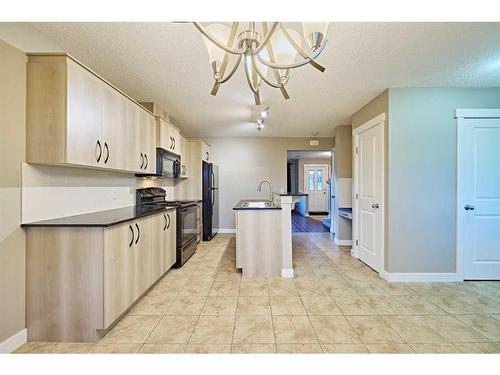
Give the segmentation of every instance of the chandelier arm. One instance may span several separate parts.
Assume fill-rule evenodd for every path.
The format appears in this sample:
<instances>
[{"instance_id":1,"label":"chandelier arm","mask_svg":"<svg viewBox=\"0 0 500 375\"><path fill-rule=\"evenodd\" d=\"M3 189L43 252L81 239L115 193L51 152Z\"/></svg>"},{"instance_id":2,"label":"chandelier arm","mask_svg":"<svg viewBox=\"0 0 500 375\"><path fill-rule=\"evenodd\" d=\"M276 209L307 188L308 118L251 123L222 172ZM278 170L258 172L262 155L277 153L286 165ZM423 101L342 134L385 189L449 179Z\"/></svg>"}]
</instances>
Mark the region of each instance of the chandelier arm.
<instances>
[{"instance_id":1,"label":"chandelier arm","mask_svg":"<svg viewBox=\"0 0 500 375\"><path fill-rule=\"evenodd\" d=\"M218 84L222 84L228 81L234 74L239 66L242 59L242 55L239 55L232 70L230 72L226 77L222 79L217 81Z\"/></svg>"},{"instance_id":2,"label":"chandelier arm","mask_svg":"<svg viewBox=\"0 0 500 375\"><path fill-rule=\"evenodd\" d=\"M281 29L283 33L287 39L294 48L301 56L304 59L309 59L311 65L322 72L324 72L325 68L309 57L309 56L300 46L300 45L295 42L286 29L283 25L284 24L280 24Z\"/></svg>"},{"instance_id":3,"label":"chandelier arm","mask_svg":"<svg viewBox=\"0 0 500 375\"><path fill-rule=\"evenodd\" d=\"M239 23L237 22L233 22L232 25L229 36L228 41L228 46L232 46L235 39L237 30ZM224 56L218 73L217 76L223 76L226 70L228 62L229 62L229 56L227 52L224 52ZM220 87L221 83L219 79L216 79L216 80L211 91L211 95L217 95L217 93ZM241 55L237 56L241 59ZM239 65L239 60L238 63Z\"/></svg>"},{"instance_id":4,"label":"chandelier arm","mask_svg":"<svg viewBox=\"0 0 500 375\"><path fill-rule=\"evenodd\" d=\"M218 47L222 49L228 53L236 55L242 54L247 50L244 48L240 49L236 49L229 47L225 45L219 41L214 37L198 22L193 22L194 26L208 39Z\"/></svg>"},{"instance_id":5,"label":"chandelier arm","mask_svg":"<svg viewBox=\"0 0 500 375\"><path fill-rule=\"evenodd\" d=\"M258 90L255 88L254 87L252 81L251 74L249 70L248 63L248 57L245 53L244 58L244 67L245 75L247 82L251 89L254 94L258 94Z\"/></svg>"},{"instance_id":6,"label":"chandelier arm","mask_svg":"<svg viewBox=\"0 0 500 375\"><path fill-rule=\"evenodd\" d=\"M254 53L257 54L266 46L277 27L280 23L278 22L274 22L270 29L266 34L266 35L259 46L255 51ZM263 22L262 21L262 26L263 30L267 30L267 23Z\"/></svg>"},{"instance_id":7,"label":"chandelier arm","mask_svg":"<svg viewBox=\"0 0 500 375\"><path fill-rule=\"evenodd\" d=\"M256 60L255 55L252 55L252 62L256 72L261 79L267 84L272 87L280 89L280 88L284 86L285 85L274 83L268 80L262 72L261 72L256 63Z\"/></svg>"},{"instance_id":8,"label":"chandelier arm","mask_svg":"<svg viewBox=\"0 0 500 375\"><path fill-rule=\"evenodd\" d=\"M271 62L274 62L275 60L272 44L270 42L267 48L269 56ZM285 100L289 100L289 95L285 87L281 85L280 90L280 91ZM281 79L279 72L273 68L273 70L275 77L278 82L282 80ZM262 26L264 32L267 33L268 29L267 28L267 24L263 21Z\"/></svg>"},{"instance_id":9,"label":"chandelier arm","mask_svg":"<svg viewBox=\"0 0 500 375\"><path fill-rule=\"evenodd\" d=\"M251 64L252 70L252 82L255 87L257 92L255 93L254 94L254 98L256 106L261 104L260 97L260 86L259 77L257 73L256 72L256 66L255 66L252 61L252 66Z\"/></svg>"},{"instance_id":10,"label":"chandelier arm","mask_svg":"<svg viewBox=\"0 0 500 375\"><path fill-rule=\"evenodd\" d=\"M300 67L310 63L311 61L318 57L325 47L327 43L327 41L325 38L324 42L321 47L316 50L312 55L308 56L308 58L292 64L286 65L282 65L267 61L264 59L259 55L257 55L257 57L261 63L270 67L274 69L292 69Z\"/></svg>"}]
</instances>

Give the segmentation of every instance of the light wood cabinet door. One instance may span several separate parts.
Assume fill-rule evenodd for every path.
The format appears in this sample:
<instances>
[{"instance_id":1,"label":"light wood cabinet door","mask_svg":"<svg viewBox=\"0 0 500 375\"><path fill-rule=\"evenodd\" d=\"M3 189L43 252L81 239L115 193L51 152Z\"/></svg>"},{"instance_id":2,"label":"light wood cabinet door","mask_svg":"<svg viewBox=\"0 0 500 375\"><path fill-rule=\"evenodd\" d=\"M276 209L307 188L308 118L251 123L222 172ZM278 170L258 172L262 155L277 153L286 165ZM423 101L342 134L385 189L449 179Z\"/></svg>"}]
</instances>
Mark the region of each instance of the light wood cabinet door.
<instances>
[{"instance_id":1,"label":"light wood cabinet door","mask_svg":"<svg viewBox=\"0 0 500 375\"><path fill-rule=\"evenodd\" d=\"M169 125L170 127L170 133L173 140L173 145L172 152L178 155L181 155L182 151L182 147L181 138L179 131L171 125Z\"/></svg>"},{"instance_id":2,"label":"light wood cabinet door","mask_svg":"<svg viewBox=\"0 0 500 375\"><path fill-rule=\"evenodd\" d=\"M152 283L152 229L153 217L148 217L134 222L135 237L133 253L134 275L133 292L134 300L140 297L144 292Z\"/></svg>"},{"instance_id":3,"label":"light wood cabinet door","mask_svg":"<svg viewBox=\"0 0 500 375\"><path fill-rule=\"evenodd\" d=\"M176 211L172 210L167 212L168 225L166 231L167 235L166 236L166 246L164 247L166 263L166 267L165 271L171 268L176 262L176 254L177 250L176 243L176 230L177 226L176 217Z\"/></svg>"},{"instance_id":4,"label":"light wood cabinet door","mask_svg":"<svg viewBox=\"0 0 500 375\"><path fill-rule=\"evenodd\" d=\"M144 156L145 162L143 168L146 173L156 173L156 130L155 117L143 110L142 109L141 134L142 152Z\"/></svg>"},{"instance_id":5,"label":"light wood cabinet door","mask_svg":"<svg viewBox=\"0 0 500 375\"><path fill-rule=\"evenodd\" d=\"M181 135L180 137L181 141L181 172L180 177L183 178L188 178L189 174L189 151L188 147L189 144L186 138Z\"/></svg>"},{"instance_id":6,"label":"light wood cabinet door","mask_svg":"<svg viewBox=\"0 0 500 375\"><path fill-rule=\"evenodd\" d=\"M144 158L142 152L140 117L140 112L138 107L133 103L130 102L126 104L126 112L125 116L126 120L125 130L126 138L126 147L125 145L126 153L126 169L129 170L139 172L143 170L142 168L144 164Z\"/></svg>"},{"instance_id":7,"label":"light wood cabinet door","mask_svg":"<svg viewBox=\"0 0 500 375\"><path fill-rule=\"evenodd\" d=\"M203 141L201 142L202 146L202 160L210 163L211 161L212 163L211 156L211 149L209 145L208 145Z\"/></svg>"},{"instance_id":8,"label":"light wood cabinet door","mask_svg":"<svg viewBox=\"0 0 500 375\"><path fill-rule=\"evenodd\" d=\"M125 126L125 108L126 102L124 97L106 83L101 82L102 100L102 122L101 139L103 150L103 156L100 164L113 169L125 169L126 165L125 159L126 155L125 147L126 143Z\"/></svg>"},{"instance_id":9,"label":"light wood cabinet door","mask_svg":"<svg viewBox=\"0 0 500 375\"><path fill-rule=\"evenodd\" d=\"M161 215L157 215L153 217L152 232L152 278L153 282L160 278L166 270L166 253L164 249L167 245L167 241L166 228L168 223L166 213L162 213Z\"/></svg>"},{"instance_id":10,"label":"light wood cabinet door","mask_svg":"<svg viewBox=\"0 0 500 375\"><path fill-rule=\"evenodd\" d=\"M134 302L134 292L133 287L135 275L134 260L134 239L133 222L106 228L104 231L104 327L108 327L112 323Z\"/></svg>"},{"instance_id":11,"label":"light wood cabinet door","mask_svg":"<svg viewBox=\"0 0 500 375\"><path fill-rule=\"evenodd\" d=\"M101 133L101 119L102 113L101 90L99 79L88 71L78 65L70 60L67 65L67 95L66 162L72 164L91 166L98 166L103 157L103 145L100 139Z\"/></svg>"}]
</instances>

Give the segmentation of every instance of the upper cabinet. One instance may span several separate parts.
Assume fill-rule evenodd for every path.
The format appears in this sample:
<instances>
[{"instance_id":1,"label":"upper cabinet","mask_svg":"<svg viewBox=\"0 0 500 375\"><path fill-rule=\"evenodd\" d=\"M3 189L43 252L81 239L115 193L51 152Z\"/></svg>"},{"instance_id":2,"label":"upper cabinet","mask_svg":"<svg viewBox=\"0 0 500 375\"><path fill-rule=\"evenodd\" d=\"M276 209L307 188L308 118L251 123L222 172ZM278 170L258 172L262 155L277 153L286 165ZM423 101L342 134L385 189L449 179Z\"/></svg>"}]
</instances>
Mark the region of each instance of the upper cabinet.
<instances>
[{"instance_id":1,"label":"upper cabinet","mask_svg":"<svg viewBox=\"0 0 500 375\"><path fill-rule=\"evenodd\" d=\"M181 155L182 150L181 137L179 130L163 118L161 117L156 117L157 131L157 145L162 148L177 155Z\"/></svg>"},{"instance_id":2,"label":"upper cabinet","mask_svg":"<svg viewBox=\"0 0 500 375\"><path fill-rule=\"evenodd\" d=\"M41 55L35 54L28 57L27 76L27 162L43 164L65 164L122 171L154 173L156 166L156 154L155 150L156 130L154 116L137 103L67 55Z\"/></svg>"},{"instance_id":3,"label":"upper cabinet","mask_svg":"<svg viewBox=\"0 0 500 375\"><path fill-rule=\"evenodd\" d=\"M189 143L187 139L184 136L180 135L181 145L181 169L180 178L188 178L189 174L190 165L189 164Z\"/></svg>"},{"instance_id":4,"label":"upper cabinet","mask_svg":"<svg viewBox=\"0 0 500 375\"><path fill-rule=\"evenodd\" d=\"M205 141L201 141L202 153L201 158L202 156L202 160L209 163L212 161L211 158L211 148Z\"/></svg>"}]
</instances>

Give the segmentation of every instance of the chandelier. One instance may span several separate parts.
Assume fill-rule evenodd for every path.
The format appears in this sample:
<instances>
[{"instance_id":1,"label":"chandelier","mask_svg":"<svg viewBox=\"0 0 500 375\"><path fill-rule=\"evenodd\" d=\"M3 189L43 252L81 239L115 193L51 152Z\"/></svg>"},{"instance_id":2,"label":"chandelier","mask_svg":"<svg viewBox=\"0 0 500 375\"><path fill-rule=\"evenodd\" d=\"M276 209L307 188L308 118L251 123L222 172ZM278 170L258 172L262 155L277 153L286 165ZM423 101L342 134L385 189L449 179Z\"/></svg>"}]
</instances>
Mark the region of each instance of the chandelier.
<instances>
[{"instance_id":1,"label":"chandelier","mask_svg":"<svg viewBox=\"0 0 500 375\"><path fill-rule=\"evenodd\" d=\"M218 23L214 23L204 27L198 22L194 22L195 27L201 32L208 51L209 61L213 71L214 83L211 94L216 95L220 86L232 77L243 60L243 64L246 80L254 96L256 105L260 105L260 90L262 82L274 88L279 89L285 99L290 99L285 87L289 80L291 70L309 64L323 73L325 68L319 64L315 60L322 52L327 43L325 36L328 28L328 22L303 22L303 36L312 51L307 52L302 48L302 37L296 30L285 28L281 22L274 22L269 25L265 22L261 22L259 29L256 22L249 22L247 27L238 33L239 23L234 21L231 27ZM228 70L229 55L236 55L236 60L232 68ZM301 61L295 61L297 54L301 57ZM269 71L274 78L268 78Z\"/></svg>"}]
</instances>

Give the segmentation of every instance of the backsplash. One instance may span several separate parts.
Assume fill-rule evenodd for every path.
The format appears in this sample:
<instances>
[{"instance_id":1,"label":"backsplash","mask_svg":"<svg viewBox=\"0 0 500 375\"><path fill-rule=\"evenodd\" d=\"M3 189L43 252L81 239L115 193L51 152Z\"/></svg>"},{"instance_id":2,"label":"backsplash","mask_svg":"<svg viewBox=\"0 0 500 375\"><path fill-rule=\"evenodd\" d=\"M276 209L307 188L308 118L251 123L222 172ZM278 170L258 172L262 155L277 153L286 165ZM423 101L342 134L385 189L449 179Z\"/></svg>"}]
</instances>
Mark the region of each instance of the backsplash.
<instances>
[{"instance_id":1,"label":"backsplash","mask_svg":"<svg viewBox=\"0 0 500 375\"><path fill-rule=\"evenodd\" d=\"M129 206L135 205L135 192L137 188L154 186L164 188L167 193L167 199L174 199L174 181L169 179L147 178L138 178L130 174L80 168L53 166L34 165L23 163L22 168L22 223L43 220Z\"/></svg>"}]
</instances>

